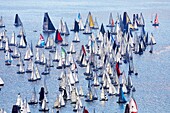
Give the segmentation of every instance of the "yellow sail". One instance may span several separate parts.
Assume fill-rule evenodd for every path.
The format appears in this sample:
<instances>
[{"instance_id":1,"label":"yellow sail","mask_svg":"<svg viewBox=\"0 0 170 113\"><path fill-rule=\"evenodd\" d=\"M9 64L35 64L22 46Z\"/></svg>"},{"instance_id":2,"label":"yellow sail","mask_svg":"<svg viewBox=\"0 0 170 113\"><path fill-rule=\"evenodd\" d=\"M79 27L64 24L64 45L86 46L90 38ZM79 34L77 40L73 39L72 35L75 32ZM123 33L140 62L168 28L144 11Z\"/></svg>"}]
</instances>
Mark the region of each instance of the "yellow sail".
<instances>
[{"instance_id":1,"label":"yellow sail","mask_svg":"<svg viewBox=\"0 0 170 113\"><path fill-rule=\"evenodd\" d=\"M131 23L129 16L127 15L126 17L127 23Z\"/></svg>"},{"instance_id":2,"label":"yellow sail","mask_svg":"<svg viewBox=\"0 0 170 113\"><path fill-rule=\"evenodd\" d=\"M91 28L94 27L94 23L91 13L89 11L89 24Z\"/></svg>"}]
</instances>

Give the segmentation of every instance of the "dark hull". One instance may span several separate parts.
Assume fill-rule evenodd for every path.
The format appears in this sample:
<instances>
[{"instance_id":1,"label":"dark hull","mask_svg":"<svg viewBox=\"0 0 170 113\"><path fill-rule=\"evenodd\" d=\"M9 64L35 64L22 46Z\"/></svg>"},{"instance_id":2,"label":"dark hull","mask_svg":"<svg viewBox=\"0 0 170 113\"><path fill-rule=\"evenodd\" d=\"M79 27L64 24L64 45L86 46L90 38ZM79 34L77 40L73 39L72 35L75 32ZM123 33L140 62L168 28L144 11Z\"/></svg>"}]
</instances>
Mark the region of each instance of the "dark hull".
<instances>
[{"instance_id":1,"label":"dark hull","mask_svg":"<svg viewBox=\"0 0 170 113\"><path fill-rule=\"evenodd\" d=\"M152 24L152 26L159 26L159 22L158 24Z\"/></svg>"},{"instance_id":2,"label":"dark hull","mask_svg":"<svg viewBox=\"0 0 170 113\"><path fill-rule=\"evenodd\" d=\"M72 42L77 43L81 41L73 40Z\"/></svg>"}]
</instances>

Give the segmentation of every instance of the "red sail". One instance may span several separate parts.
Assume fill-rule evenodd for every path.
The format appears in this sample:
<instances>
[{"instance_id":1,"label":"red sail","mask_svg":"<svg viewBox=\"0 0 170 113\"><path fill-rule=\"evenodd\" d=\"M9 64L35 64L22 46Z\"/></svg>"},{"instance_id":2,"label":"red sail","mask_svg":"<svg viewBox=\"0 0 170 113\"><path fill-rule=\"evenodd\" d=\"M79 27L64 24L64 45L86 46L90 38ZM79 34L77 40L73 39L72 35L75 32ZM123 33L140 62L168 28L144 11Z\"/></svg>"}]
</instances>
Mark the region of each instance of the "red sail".
<instances>
[{"instance_id":1,"label":"red sail","mask_svg":"<svg viewBox=\"0 0 170 113\"><path fill-rule=\"evenodd\" d=\"M59 32L58 33L58 29L56 32L56 36L55 41L56 43L60 42L64 41L63 40Z\"/></svg>"},{"instance_id":2,"label":"red sail","mask_svg":"<svg viewBox=\"0 0 170 113\"><path fill-rule=\"evenodd\" d=\"M89 113L88 110L84 108L83 113Z\"/></svg>"},{"instance_id":3,"label":"red sail","mask_svg":"<svg viewBox=\"0 0 170 113\"><path fill-rule=\"evenodd\" d=\"M154 24L158 24L159 23L158 20L158 15L156 14L154 22Z\"/></svg>"},{"instance_id":4,"label":"red sail","mask_svg":"<svg viewBox=\"0 0 170 113\"><path fill-rule=\"evenodd\" d=\"M116 66L116 70L118 77L122 74L121 73L119 67L119 63L117 61Z\"/></svg>"},{"instance_id":5,"label":"red sail","mask_svg":"<svg viewBox=\"0 0 170 113\"><path fill-rule=\"evenodd\" d=\"M82 50L85 56L86 56L86 52L83 44L82 46Z\"/></svg>"}]
</instances>

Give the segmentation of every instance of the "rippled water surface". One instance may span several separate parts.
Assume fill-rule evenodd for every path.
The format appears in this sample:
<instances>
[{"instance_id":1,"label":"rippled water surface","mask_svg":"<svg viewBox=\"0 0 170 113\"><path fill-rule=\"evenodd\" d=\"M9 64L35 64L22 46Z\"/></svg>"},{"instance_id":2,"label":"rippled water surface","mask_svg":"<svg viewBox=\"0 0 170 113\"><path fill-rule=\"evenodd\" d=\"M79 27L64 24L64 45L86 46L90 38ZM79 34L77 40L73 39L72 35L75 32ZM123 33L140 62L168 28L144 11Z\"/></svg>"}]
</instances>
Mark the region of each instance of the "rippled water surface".
<instances>
[{"instance_id":1,"label":"rippled water surface","mask_svg":"<svg viewBox=\"0 0 170 113\"><path fill-rule=\"evenodd\" d=\"M79 12L81 13L84 23L86 18L89 11L91 11L92 15L98 19L98 24L104 23L104 25L108 24L109 13L112 12L115 20L117 13L122 14L125 10L131 18L133 13L138 13L142 12L145 19L146 25L145 29L150 33L153 32L157 43L154 47L153 55L149 53L149 49L146 50L142 56L134 55L134 63L135 67L139 74L138 76L132 76L133 84L136 89L134 96L138 106L139 113L170 113L170 100L169 102L170 94L170 35L169 21L170 15L170 2L167 0L162 1L162 0L117 0L67 0L28 0L1 0L0 7L0 14L3 18L5 23L8 37L12 36L11 35L12 31L19 32L19 29L13 26L15 13L18 13L24 26L27 37L26 37L28 42L33 41L33 46L37 43L40 33L42 33L42 23L44 12L48 12L53 23L57 29L59 21L63 16L64 21L66 21L69 28L71 28L74 20ZM4 59L4 54L1 50L0 55L0 77L4 80L5 84L2 88L0 92L0 108L3 108L9 113L12 111L12 107L16 102L17 94L20 93L23 98L27 97L29 100L34 86L39 93L40 88L43 84L44 75L41 80L34 83L31 83L27 80L30 75L28 74L20 75L16 74L18 67L15 66L17 62L14 60L12 66L5 66ZM84 98L81 98L83 104L91 113L95 107L97 113L123 113L125 105L120 105L115 102L119 99L114 96L112 97L108 97L109 100L106 102L101 102L98 100L92 103L88 103L84 102ZM59 94L59 88L58 84L59 82L57 79L61 72L61 71L53 67L50 75L46 76L46 82L49 93L47 97L49 101L48 105L51 113L51 109L56 98L57 94ZM87 82L84 78L83 74L86 68L79 68L79 77L80 81L79 85L83 86L84 92L85 94L87 91ZM160 25L158 29L151 26L151 15L158 12ZM88 36L86 36L81 33L79 34L81 43L75 46L76 50L80 50L80 45L87 43ZM60 110L61 113L72 113L72 107L68 101L65 107ZM32 113L38 113L39 104L38 106L30 106ZM68 38L68 42L71 42L75 35L72 32ZM122 64L122 68L126 71L128 66ZM43 71L43 67L39 66L41 72ZM101 91L97 89L99 97ZM127 99L129 99L130 95L126 95ZM25 54L24 49L21 53ZM33 30L37 30L37 32L33 32Z\"/></svg>"}]
</instances>

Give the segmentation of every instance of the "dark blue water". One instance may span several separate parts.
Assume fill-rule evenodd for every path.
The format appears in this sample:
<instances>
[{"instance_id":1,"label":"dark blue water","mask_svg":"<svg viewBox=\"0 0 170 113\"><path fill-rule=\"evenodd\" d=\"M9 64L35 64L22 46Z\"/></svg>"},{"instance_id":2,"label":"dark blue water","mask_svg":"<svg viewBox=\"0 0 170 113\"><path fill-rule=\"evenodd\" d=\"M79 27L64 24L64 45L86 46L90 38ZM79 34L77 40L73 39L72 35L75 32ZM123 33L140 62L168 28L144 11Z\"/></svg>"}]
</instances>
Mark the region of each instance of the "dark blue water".
<instances>
[{"instance_id":1,"label":"dark blue water","mask_svg":"<svg viewBox=\"0 0 170 113\"><path fill-rule=\"evenodd\" d=\"M97 17L99 26L104 22L104 25L108 24L109 14L111 11L115 20L117 13L122 14L126 10L131 19L133 13L138 13L142 12L145 19L146 25L146 31L154 34L157 43L154 47L153 55L149 53L149 49L146 50L142 56L134 55L134 63L135 67L139 74L138 76L132 76L133 84L136 89L134 96L138 106L138 113L170 113L170 100L169 102L170 95L170 67L170 43L169 39L170 35L169 33L170 29L169 27L170 9L170 2L167 0L149 0L151 1L143 0L130 0L126 1L100 0L101 1L93 0L94 1L88 0L84 1L74 0L48 0L44 0L38 1L30 0L27 2L23 0L16 0L18 1L10 0L2 0L0 6L0 15L3 16L7 31L7 36L11 38L12 31L15 31L16 35L19 31L19 29L13 26L15 13L18 13L24 25L25 30L27 37L26 36L28 43L32 40L34 45L37 43L40 33L42 33L42 23L44 12L48 12L55 27L58 28L59 20L63 17L64 21L66 21L69 28L71 28L74 20L79 12L81 13L84 23L86 18L89 11L91 11L93 17ZM5 66L4 59L4 53L0 51L0 77L4 80L5 84L2 88L0 92L0 108L4 108L8 113L11 113L12 107L16 102L17 94L20 93L23 99L25 98L30 99L33 88L34 86L39 93L40 88L43 84L44 75L41 80L34 83L31 83L27 80L30 75L28 74L20 75L16 74L18 67L15 66L17 62L14 59L12 66ZM125 105L120 105L115 102L119 99L114 96L112 97L108 97L109 100L106 102L101 102L98 100L92 103L88 103L84 102L84 98L81 98L83 104L89 111L91 113L95 107L97 113L123 113ZM49 101L48 105L50 109L49 113L50 112L59 91L58 92L59 86L58 85L59 81L57 79L60 75L61 71L54 68L52 68L50 75L46 76L46 82L49 93L47 97ZM82 86L85 94L87 91L87 82L84 78L83 72L85 71L85 68L79 68L79 78L81 83L77 84ZM159 28L153 28L150 22L151 20L151 15L158 12L160 25ZM71 113L73 108L70 102L66 102L66 107L60 109L60 113ZM80 33L79 36L80 36L81 44L75 45L77 51L81 45L87 43L88 36L86 36ZM31 112L34 113L38 113L39 105L35 106L30 106ZM74 37L72 31L68 39L69 43ZM123 65L122 67L127 75L127 66ZM43 70L43 66L39 66L40 72L44 71ZM99 98L101 90L97 89ZM129 99L130 95L126 95L127 99ZM24 49L21 53L25 54ZM37 30L37 32L33 32L33 30Z\"/></svg>"}]
</instances>

